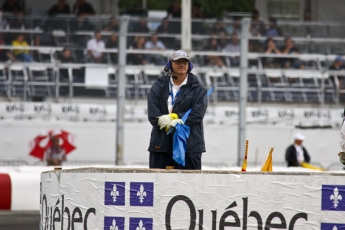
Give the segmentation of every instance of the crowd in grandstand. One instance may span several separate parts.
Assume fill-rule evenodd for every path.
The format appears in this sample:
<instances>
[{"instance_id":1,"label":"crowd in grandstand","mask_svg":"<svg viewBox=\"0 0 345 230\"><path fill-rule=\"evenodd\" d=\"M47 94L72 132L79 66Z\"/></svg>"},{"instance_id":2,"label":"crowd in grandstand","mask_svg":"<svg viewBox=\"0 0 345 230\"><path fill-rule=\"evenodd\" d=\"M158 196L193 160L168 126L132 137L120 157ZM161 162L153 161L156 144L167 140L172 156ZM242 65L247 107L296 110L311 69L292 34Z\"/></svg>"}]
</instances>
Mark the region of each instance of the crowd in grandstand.
<instances>
[{"instance_id":1,"label":"crowd in grandstand","mask_svg":"<svg viewBox=\"0 0 345 230\"><path fill-rule=\"evenodd\" d=\"M34 20L27 21L24 8L15 0L6 0L2 5L2 17L0 25L2 30L8 29L0 35L0 45L41 46L68 46L72 51L75 61L104 63L108 62L117 63L116 53L111 53L107 59L102 53L101 57L95 58L92 54L98 51L74 51L78 49L93 50L97 48L117 49L118 45L117 36L120 24L115 16L111 16L107 19L91 20L90 16L96 15L93 5L83 0L78 0L71 6L64 0L59 0L47 10L45 18L39 22ZM167 17L162 19L157 26L153 28L149 26L150 22L146 17L131 21L128 30L132 35L128 36L127 48L138 49L163 50L173 50L181 48L178 36L181 32L181 5L180 1L173 1L171 5L167 10ZM193 39L194 50L240 53L240 42L238 38L241 32L240 20L227 21L219 19L213 23L205 23L201 21L203 14L199 4L194 3L192 7L192 35L206 35L200 39ZM278 24L276 18L270 17L267 22L260 17L259 11L253 10L250 31L252 38L249 43L249 51L270 54L296 54L301 53L299 48L294 43L294 39L288 36ZM11 50L1 49L0 60L3 62L8 60L30 62L39 60L33 49ZM305 64L295 58L263 58L263 65L267 68L305 68ZM239 67L239 58L232 55L229 60L213 55L209 55L202 58L202 65L206 65L222 67ZM137 54L139 55L128 55L127 62L131 64L150 64L163 65L167 58L157 55ZM283 44L281 39L285 34L285 43ZM92 36L96 33L97 44ZM105 36L101 36L105 32L112 33ZM23 33L14 30L23 29ZM60 36L56 30L62 30ZM35 33L34 29L41 29ZM265 42L262 38L266 38Z\"/></svg>"}]
</instances>

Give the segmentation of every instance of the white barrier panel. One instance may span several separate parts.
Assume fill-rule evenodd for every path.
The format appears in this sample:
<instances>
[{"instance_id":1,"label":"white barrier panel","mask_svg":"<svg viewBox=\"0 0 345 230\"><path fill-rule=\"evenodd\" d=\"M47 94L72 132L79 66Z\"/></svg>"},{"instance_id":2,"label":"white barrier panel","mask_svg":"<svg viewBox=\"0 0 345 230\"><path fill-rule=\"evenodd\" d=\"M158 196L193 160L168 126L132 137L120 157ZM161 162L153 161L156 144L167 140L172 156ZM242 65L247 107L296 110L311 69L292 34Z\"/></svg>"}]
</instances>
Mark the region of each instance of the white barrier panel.
<instances>
[{"instance_id":1,"label":"white barrier panel","mask_svg":"<svg viewBox=\"0 0 345 230\"><path fill-rule=\"evenodd\" d=\"M345 229L345 187L344 174L310 173L244 173L224 171L178 171L134 169L112 169L90 168L88 169L64 170L44 172L41 176L41 229L115 229L122 230L203 229L222 230L231 228L236 229L302 229L306 230L319 229Z\"/></svg>"},{"instance_id":2,"label":"white barrier panel","mask_svg":"<svg viewBox=\"0 0 345 230\"><path fill-rule=\"evenodd\" d=\"M116 105L79 104L35 103L31 102L21 103L23 102L8 103L0 103L0 118L26 117L31 118L35 118L54 117L58 119L100 120L113 121L116 119ZM246 119L247 123L260 123L264 122L268 124L273 124L287 122L291 122L296 125L303 127L337 127L341 125L343 117L343 109L333 108L325 109L313 108L295 108L273 107L247 107L246 112ZM223 124L238 124L238 106L231 107L219 106L214 107L209 106L205 118L205 122ZM126 121L147 121L147 105L126 105L124 113Z\"/></svg>"}]
</instances>

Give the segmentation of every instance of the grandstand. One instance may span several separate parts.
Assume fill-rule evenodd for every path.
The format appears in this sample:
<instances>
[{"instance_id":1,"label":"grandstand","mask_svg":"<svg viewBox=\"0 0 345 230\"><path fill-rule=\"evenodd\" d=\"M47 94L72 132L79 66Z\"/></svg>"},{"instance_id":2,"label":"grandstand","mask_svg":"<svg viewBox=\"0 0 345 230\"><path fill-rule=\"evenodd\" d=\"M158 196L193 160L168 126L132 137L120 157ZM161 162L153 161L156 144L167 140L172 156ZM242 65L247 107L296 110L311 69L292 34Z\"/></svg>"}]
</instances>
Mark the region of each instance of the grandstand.
<instances>
[{"instance_id":1,"label":"grandstand","mask_svg":"<svg viewBox=\"0 0 345 230\"><path fill-rule=\"evenodd\" d=\"M129 24L124 23L124 16L100 15L75 16L75 14L48 16L26 14L18 28L18 14L3 12L1 16L0 57L0 100L5 103L12 102L74 103L113 104L118 92L118 87L125 87L126 103L130 105L143 105L153 81L163 75L163 66L174 49L181 49L181 19L177 18L147 17L129 16ZM296 21L277 20L275 25L282 33L272 36L271 25L268 21L261 21L259 34L254 34L249 31L242 31L240 18L224 18L220 20L212 18L192 19L191 38L192 49L188 51L194 66L193 72L207 88L216 85L216 90L210 99L212 106L236 105L240 98L239 95L241 72L239 60L242 55L246 55L248 63L247 76L247 99L252 107L261 108L267 105L271 107L339 109L345 101L345 72L344 65L338 69L331 68L337 57L340 61L345 55L345 26L344 22ZM104 53L104 58L98 61L91 60L87 48L88 41L93 38L96 30L100 30L105 47L96 51ZM29 55L33 58L34 62L21 62L15 55L17 49L27 49ZM149 49L148 44L154 33L163 44L165 49ZM29 47L16 47L11 44L18 34L23 34ZM127 39L125 53L119 53L118 41L122 35ZM240 53L241 38L248 37L248 54ZM119 58L122 54L126 60L124 76L119 76ZM268 52L267 39L272 37L279 52ZM71 51L71 60L67 62L62 61L62 53L67 46ZM294 51L283 52L286 48L285 38L290 38L294 45ZM118 26L108 29L109 21L115 21ZM110 39L114 32L117 37L111 47ZM125 85L119 85L118 78L125 78ZM239 41L232 40L235 34ZM215 45L209 45L213 39ZM120 29L125 33L120 35Z\"/></svg>"}]
</instances>

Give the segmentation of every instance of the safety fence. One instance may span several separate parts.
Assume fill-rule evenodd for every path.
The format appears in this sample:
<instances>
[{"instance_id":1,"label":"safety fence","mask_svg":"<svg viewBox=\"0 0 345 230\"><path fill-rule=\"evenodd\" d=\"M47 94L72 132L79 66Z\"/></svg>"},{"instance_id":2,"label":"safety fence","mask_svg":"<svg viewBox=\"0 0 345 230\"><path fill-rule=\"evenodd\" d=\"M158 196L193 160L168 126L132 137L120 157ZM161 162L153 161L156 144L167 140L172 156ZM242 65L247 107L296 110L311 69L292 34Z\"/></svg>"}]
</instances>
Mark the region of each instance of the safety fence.
<instances>
[{"instance_id":1,"label":"safety fence","mask_svg":"<svg viewBox=\"0 0 345 230\"><path fill-rule=\"evenodd\" d=\"M0 95L10 100L15 96L23 100L43 100L47 98L56 98L67 97L71 99L77 97L115 98L117 94L119 50L119 37L123 35L126 39L125 55L126 61L126 98L133 100L144 99L153 81L161 75L163 67L174 50L181 48L182 37L181 32L181 20L174 18L129 17L128 24L122 17L73 15L59 15L52 17L43 17L35 15L21 16L4 13L2 20L2 30L0 38ZM192 49L188 51L194 66L193 71L205 85L216 84L218 89L211 100L237 101L239 88L240 45L242 36L248 37L248 100L254 102L282 102L325 103L336 104L344 101L345 85L345 75L343 71L343 55L345 55L344 23L304 22L290 22L270 20L251 23L249 31L242 31L240 20L192 19L191 39ZM14 45L20 35L27 43L26 47ZM98 46L93 47L96 32L100 32ZM23 51L28 56L17 55ZM99 77L94 78L96 70Z\"/></svg>"}]
</instances>

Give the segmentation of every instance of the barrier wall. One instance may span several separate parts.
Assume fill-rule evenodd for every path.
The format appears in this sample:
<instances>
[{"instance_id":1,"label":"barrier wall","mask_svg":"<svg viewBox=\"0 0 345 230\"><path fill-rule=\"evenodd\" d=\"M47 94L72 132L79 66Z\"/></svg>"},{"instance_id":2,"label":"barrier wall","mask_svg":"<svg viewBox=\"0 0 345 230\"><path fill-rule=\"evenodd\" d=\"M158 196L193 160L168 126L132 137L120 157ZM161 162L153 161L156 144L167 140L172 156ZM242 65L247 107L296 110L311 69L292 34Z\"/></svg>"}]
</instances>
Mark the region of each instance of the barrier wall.
<instances>
[{"instance_id":1,"label":"barrier wall","mask_svg":"<svg viewBox=\"0 0 345 230\"><path fill-rule=\"evenodd\" d=\"M266 173L223 171L191 171L89 168L90 169L58 170L41 173L41 179L40 211L41 215L41 229L98 229L138 230L185 229L227 229L231 227L236 229L322 229L345 229L345 189L344 174L316 173Z\"/></svg>"}]
</instances>

